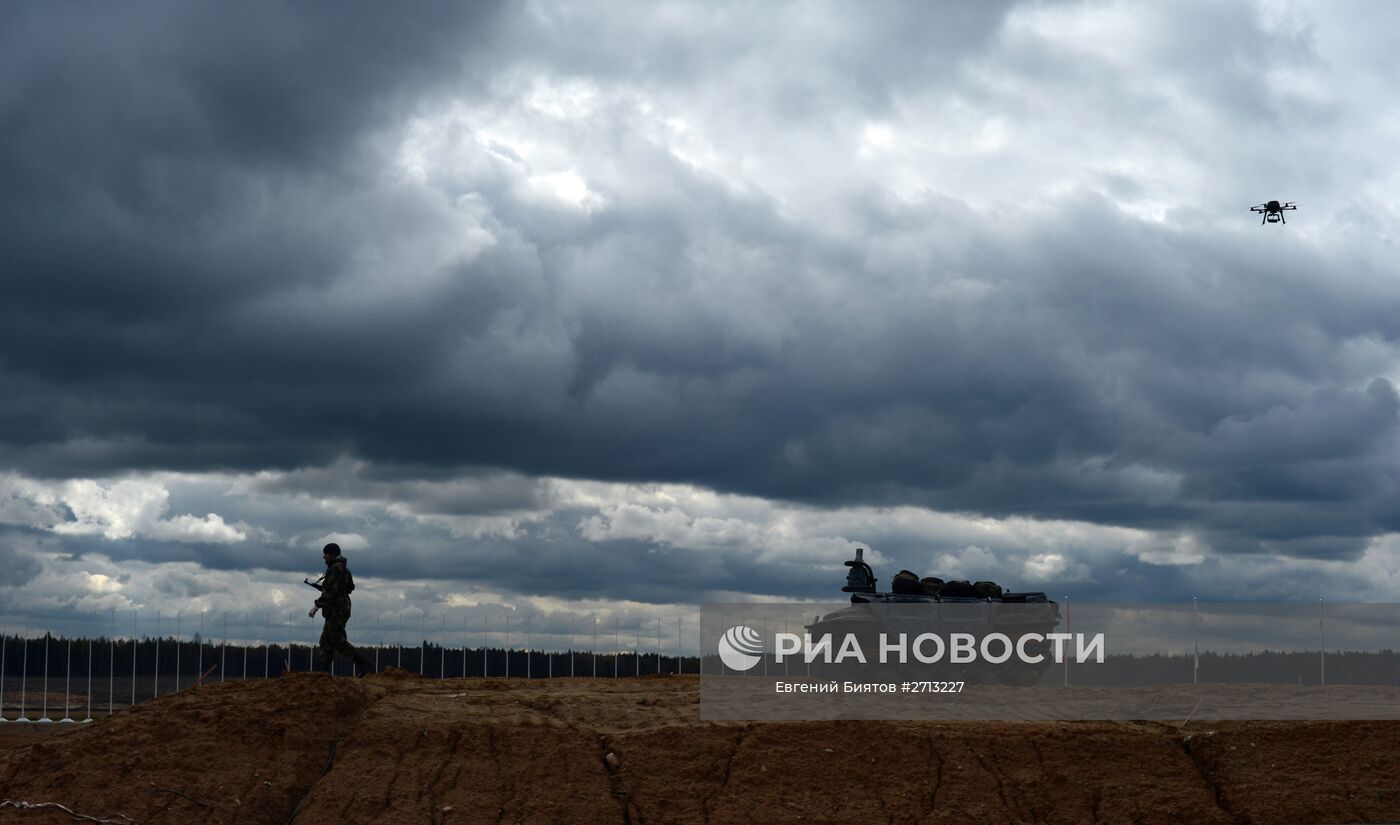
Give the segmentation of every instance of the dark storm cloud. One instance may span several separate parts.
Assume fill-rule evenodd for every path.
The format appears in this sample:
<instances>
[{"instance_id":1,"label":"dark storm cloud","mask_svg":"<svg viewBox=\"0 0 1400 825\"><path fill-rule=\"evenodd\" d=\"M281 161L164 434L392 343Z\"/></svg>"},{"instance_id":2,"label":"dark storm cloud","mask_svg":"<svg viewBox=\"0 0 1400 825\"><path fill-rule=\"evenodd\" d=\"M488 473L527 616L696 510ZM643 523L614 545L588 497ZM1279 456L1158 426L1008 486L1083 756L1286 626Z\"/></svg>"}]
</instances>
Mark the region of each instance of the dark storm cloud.
<instances>
[{"instance_id":1,"label":"dark storm cloud","mask_svg":"<svg viewBox=\"0 0 1400 825\"><path fill-rule=\"evenodd\" d=\"M819 135L902 112L917 95L958 82L972 59L995 49L1006 9L982 4L911 5L824 22L802 5L756 22L747 6L647 11L640 40L614 18L565 7L542 14L452 4L414 13L372 5L323 15L303 7L162 6L145 15L55 5L6 9L0 54L0 240L6 250L0 318L0 461L31 476L104 475L139 469L294 469L364 459L384 483L355 476L366 498L400 494L418 515L504 512L546 504L529 476L672 481L827 505L863 502L1195 531L1222 550L1347 557L1400 521L1396 484L1394 357L1400 295L1381 246L1224 228L1190 209L1182 226L1145 222L1091 192L1037 196L998 217L928 186L908 197L842 182L815 222L752 173L699 168L643 132L642 104L610 96L615 87L755 120L756 144L802 151L802 123ZM1183 21L1146 58L1176 67L1173 90L1252 125L1269 119L1279 99L1259 77L1309 40L1266 32L1237 8L1211 26ZM590 80L604 100L565 141L601 205L584 209L550 200L542 165L486 135L523 107L531 78ZM1156 104L1061 40L1003 64L1006 71L1062 88L1097 121L1107 100L1146 112ZM542 577L583 542L532 538L442 561L428 544L401 554L407 569L473 576L493 551L512 561L511 575ZM256 541L183 550L156 541L132 547L141 558L197 557L210 567L286 566ZM441 136L424 181L400 174L405 128L418 117ZM501 468L511 483L449 489L394 484L467 466ZM618 581L640 548L618 545L587 567L588 582ZM648 559L712 588L756 571L709 572L699 559ZM266 492L317 494L340 482L309 471L268 482ZM1163 139L1194 139L1186 125L1162 123ZM464 123L432 119L452 104L465 107ZM985 76L965 91L974 102L997 84ZM1144 187L1094 173L1130 196Z\"/></svg>"},{"instance_id":2,"label":"dark storm cloud","mask_svg":"<svg viewBox=\"0 0 1400 825\"><path fill-rule=\"evenodd\" d=\"M20 587L32 581L41 571L41 565L33 555L14 546L7 541L8 537L0 534L0 570L5 571L0 579L0 587Z\"/></svg>"}]
</instances>

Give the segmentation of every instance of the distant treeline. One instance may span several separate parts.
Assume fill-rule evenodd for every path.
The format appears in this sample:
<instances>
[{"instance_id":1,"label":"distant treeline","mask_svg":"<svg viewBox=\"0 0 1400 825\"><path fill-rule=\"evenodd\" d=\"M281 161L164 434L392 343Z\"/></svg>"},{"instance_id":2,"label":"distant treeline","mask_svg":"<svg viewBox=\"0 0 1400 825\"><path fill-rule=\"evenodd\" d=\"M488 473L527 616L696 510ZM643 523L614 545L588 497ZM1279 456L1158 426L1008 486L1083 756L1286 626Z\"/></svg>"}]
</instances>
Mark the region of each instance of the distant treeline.
<instances>
[{"instance_id":1,"label":"distant treeline","mask_svg":"<svg viewBox=\"0 0 1400 825\"><path fill-rule=\"evenodd\" d=\"M202 672L210 672L209 680L277 676L285 670L306 671L321 663L313 646L295 642L289 654L287 644L243 645L168 638L120 639L47 637L26 639L7 637L0 646L5 679L42 676L82 678L138 676L182 677L192 682ZM631 676L664 673L701 673L699 657L650 653L569 651L550 652L494 647L448 647L426 640L416 645L363 646L359 648L381 671L393 666L429 677L490 677ZM1267 650L1242 654L1200 653L1197 679L1204 683L1263 683L1316 685L1321 682L1323 661L1318 651L1288 652ZM1135 686L1191 683L1194 658L1190 655L1109 655L1103 664L1070 664L1069 682L1083 686ZM1400 652L1388 649L1370 652L1328 651L1324 659L1327 684L1400 685ZM746 674L801 675L806 667L796 658L780 664L771 656ZM723 669L717 656L705 656L704 673L718 674ZM1063 665L1050 665L1042 683L1063 679ZM350 673L348 660L337 659L337 672Z\"/></svg>"},{"instance_id":2,"label":"distant treeline","mask_svg":"<svg viewBox=\"0 0 1400 825\"><path fill-rule=\"evenodd\" d=\"M289 656L287 644L242 645L167 638L123 639L46 637L26 639L7 637L0 646L4 678L41 677L46 671L51 678L121 677L182 675L192 681L202 672L210 672L209 680L277 676L285 670L306 671L320 664L318 651L300 642L292 644ZM592 676L595 672L595 655L586 651L528 651L495 647L455 648L425 641L415 646L358 646L359 650L382 669L397 667L430 677L505 677ZM638 655L631 652L596 654L596 674L601 677L647 675L659 673L698 673L697 658L642 652ZM350 673L349 661L338 657L336 667L339 673Z\"/></svg>"},{"instance_id":3,"label":"distant treeline","mask_svg":"<svg viewBox=\"0 0 1400 825\"><path fill-rule=\"evenodd\" d=\"M1268 650L1241 654L1200 653L1197 681L1213 683L1260 683L1316 685L1321 684L1324 664L1326 684L1400 685L1400 652L1386 649L1379 651L1327 651L1324 658L1317 650L1296 652L1272 651ZM1155 654L1142 656L1110 655L1103 664L1071 664L1069 670L1071 683L1088 686L1134 686L1192 682L1193 656Z\"/></svg>"}]
</instances>

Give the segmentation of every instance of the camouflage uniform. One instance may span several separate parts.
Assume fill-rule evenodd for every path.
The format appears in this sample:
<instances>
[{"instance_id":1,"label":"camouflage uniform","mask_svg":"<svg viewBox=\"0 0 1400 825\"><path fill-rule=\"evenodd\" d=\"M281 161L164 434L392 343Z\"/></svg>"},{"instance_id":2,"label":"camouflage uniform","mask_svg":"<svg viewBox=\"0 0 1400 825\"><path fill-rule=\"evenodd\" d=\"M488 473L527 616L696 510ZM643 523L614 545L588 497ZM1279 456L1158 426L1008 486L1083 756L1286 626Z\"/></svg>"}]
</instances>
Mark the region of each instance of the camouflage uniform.
<instances>
[{"instance_id":1,"label":"camouflage uniform","mask_svg":"<svg viewBox=\"0 0 1400 825\"><path fill-rule=\"evenodd\" d=\"M351 615L350 589L352 580L344 556L337 556L327 563L327 571L322 583L322 594L314 603L321 609L324 620L323 630L319 640L320 660L320 669L327 672L331 670L334 654L338 653L355 661L363 672L373 671L373 664L356 650L347 640L346 625Z\"/></svg>"}]
</instances>

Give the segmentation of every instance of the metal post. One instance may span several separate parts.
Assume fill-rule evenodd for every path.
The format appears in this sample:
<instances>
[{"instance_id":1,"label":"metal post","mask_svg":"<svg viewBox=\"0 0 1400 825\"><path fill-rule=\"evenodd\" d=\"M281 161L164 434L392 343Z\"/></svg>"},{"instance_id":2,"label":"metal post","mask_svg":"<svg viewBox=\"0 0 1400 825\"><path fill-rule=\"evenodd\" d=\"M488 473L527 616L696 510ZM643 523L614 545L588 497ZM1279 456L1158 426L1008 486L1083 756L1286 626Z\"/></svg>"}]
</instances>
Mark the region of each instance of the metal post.
<instances>
[{"instance_id":1,"label":"metal post","mask_svg":"<svg viewBox=\"0 0 1400 825\"><path fill-rule=\"evenodd\" d=\"M683 671L682 662L682 617L677 615L677 655L676 672L679 676Z\"/></svg>"},{"instance_id":2,"label":"metal post","mask_svg":"<svg viewBox=\"0 0 1400 825\"><path fill-rule=\"evenodd\" d=\"M482 657L483 655L483 672L482 677L486 679L489 675L488 646L487 640L489 629L489 618L483 613Z\"/></svg>"},{"instance_id":3,"label":"metal post","mask_svg":"<svg viewBox=\"0 0 1400 825\"><path fill-rule=\"evenodd\" d=\"M0 633L0 722L6 722L10 721L4 716L4 678L6 674L6 657L8 645L8 636Z\"/></svg>"},{"instance_id":4,"label":"metal post","mask_svg":"<svg viewBox=\"0 0 1400 825\"><path fill-rule=\"evenodd\" d=\"M221 649L220 674L220 683L225 682L226 669L226 661L228 634L228 612L224 610L223 619L223 631Z\"/></svg>"},{"instance_id":5,"label":"metal post","mask_svg":"<svg viewBox=\"0 0 1400 825\"><path fill-rule=\"evenodd\" d=\"M110 623L109 646L109 717L114 714L113 700L114 690L115 646L115 608L111 609Z\"/></svg>"},{"instance_id":6,"label":"metal post","mask_svg":"<svg viewBox=\"0 0 1400 825\"><path fill-rule=\"evenodd\" d=\"M25 624L24 631L24 639L22 661L21 700L20 717L15 721L28 723L26 704L27 692L27 653L29 645L28 632L28 628Z\"/></svg>"},{"instance_id":7,"label":"metal post","mask_svg":"<svg viewBox=\"0 0 1400 825\"><path fill-rule=\"evenodd\" d=\"M247 676L248 652L248 642L250 637L249 628L249 611L245 611L245 633L242 641L243 663L243 672L242 677L246 682Z\"/></svg>"},{"instance_id":8,"label":"metal post","mask_svg":"<svg viewBox=\"0 0 1400 825\"><path fill-rule=\"evenodd\" d=\"M527 663L527 670L526 679L532 678L532 658L530 644L530 639L531 617L527 615L525 634L525 652Z\"/></svg>"},{"instance_id":9,"label":"metal post","mask_svg":"<svg viewBox=\"0 0 1400 825\"><path fill-rule=\"evenodd\" d=\"M467 661L468 639L468 618L465 612L463 618L462 641L462 678L465 679L467 675Z\"/></svg>"},{"instance_id":10,"label":"metal post","mask_svg":"<svg viewBox=\"0 0 1400 825\"><path fill-rule=\"evenodd\" d=\"M93 640L89 636L88 653L89 651L87 674L88 680L87 699L88 697L86 717L83 722L92 722L91 708L92 702L92 679L93 647Z\"/></svg>"},{"instance_id":11,"label":"metal post","mask_svg":"<svg viewBox=\"0 0 1400 825\"><path fill-rule=\"evenodd\" d=\"M1320 597L1319 602L1319 623L1320 645L1320 686L1325 686L1325 638L1324 615L1324 601Z\"/></svg>"},{"instance_id":12,"label":"metal post","mask_svg":"<svg viewBox=\"0 0 1400 825\"><path fill-rule=\"evenodd\" d=\"M426 655L426 612L420 616L420 633L422 640L420 647L420 676L424 676L424 662Z\"/></svg>"},{"instance_id":13,"label":"metal post","mask_svg":"<svg viewBox=\"0 0 1400 825\"><path fill-rule=\"evenodd\" d=\"M182 611L177 611L177 628L175 636L176 657L175 692L178 692L180 688L180 662L181 646L180 642L181 630L181 619Z\"/></svg>"},{"instance_id":14,"label":"metal post","mask_svg":"<svg viewBox=\"0 0 1400 825\"><path fill-rule=\"evenodd\" d=\"M614 616L615 621L614 668L613 678L617 678L620 667L620 639L619 620L616 614Z\"/></svg>"},{"instance_id":15,"label":"metal post","mask_svg":"<svg viewBox=\"0 0 1400 825\"><path fill-rule=\"evenodd\" d=\"M158 698L159 657L160 649L160 610L157 611L155 634L155 674L153 677L153 698Z\"/></svg>"},{"instance_id":16,"label":"metal post","mask_svg":"<svg viewBox=\"0 0 1400 825\"><path fill-rule=\"evenodd\" d=\"M202 660L205 641L205 611L201 609L200 616L200 622L199 641L197 659L197 684L202 684L203 675Z\"/></svg>"},{"instance_id":17,"label":"metal post","mask_svg":"<svg viewBox=\"0 0 1400 825\"><path fill-rule=\"evenodd\" d=\"M42 702L42 715L38 722L43 723L51 723L51 720L47 716L47 702L48 690L47 690L49 670L49 644L51 632L46 630L45 641L44 666L43 691Z\"/></svg>"},{"instance_id":18,"label":"metal post","mask_svg":"<svg viewBox=\"0 0 1400 825\"><path fill-rule=\"evenodd\" d=\"M376 615L376 639L375 662L375 672L378 673L380 669L380 649L383 643L382 626L382 613Z\"/></svg>"},{"instance_id":19,"label":"metal post","mask_svg":"<svg viewBox=\"0 0 1400 825\"><path fill-rule=\"evenodd\" d=\"M1070 600L1068 595L1065 595L1065 607L1066 629L1066 633L1072 633L1072 627L1070 615ZM1069 655L1064 656L1064 686L1069 686Z\"/></svg>"},{"instance_id":20,"label":"metal post","mask_svg":"<svg viewBox=\"0 0 1400 825\"><path fill-rule=\"evenodd\" d=\"M440 652L440 674L439 678L445 678L445 653L447 637L446 634L446 618L444 613L442 620L442 628Z\"/></svg>"},{"instance_id":21,"label":"metal post","mask_svg":"<svg viewBox=\"0 0 1400 825\"><path fill-rule=\"evenodd\" d=\"M138 632L137 628L138 612L133 610L132 662L131 685L131 702L130 706L134 707L136 699L136 681L137 659L137 638Z\"/></svg>"},{"instance_id":22,"label":"metal post","mask_svg":"<svg viewBox=\"0 0 1400 825\"><path fill-rule=\"evenodd\" d=\"M569 640L570 662L570 677L575 677L576 641L576 615L571 612L570 633Z\"/></svg>"},{"instance_id":23,"label":"metal post","mask_svg":"<svg viewBox=\"0 0 1400 825\"><path fill-rule=\"evenodd\" d=\"M1193 684L1198 684L1199 658L1199 615L1198 598L1193 596Z\"/></svg>"},{"instance_id":24,"label":"metal post","mask_svg":"<svg viewBox=\"0 0 1400 825\"><path fill-rule=\"evenodd\" d=\"M74 720L71 717L71 666L72 638L66 639L66 664L65 687L65 709L64 716L59 722L71 724Z\"/></svg>"},{"instance_id":25,"label":"metal post","mask_svg":"<svg viewBox=\"0 0 1400 825\"><path fill-rule=\"evenodd\" d=\"M510 655L511 651L510 646L510 624L509 619L510 615L508 612L505 617L505 633L506 637L505 652L505 677L510 679Z\"/></svg>"},{"instance_id":26,"label":"metal post","mask_svg":"<svg viewBox=\"0 0 1400 825\"><path fill-rule=\"evenodd\" d=\"M265 640L265 662L264 679L269 678L270 672L270 639L271 635L270 618L270 612L265 611L265 628L267 631L268 640Z\"/></svg>"},{"instance_id":27,"label":"metal post","mask_svg":"<svg viewBox=\"0 0 1400 825\"><path fill-rule=\"evenodd\" d=\"M597 618L595 613L592 617L593 629L593 641L591 653L592 665L592 677L597 678L597 655L598 641Z\"/></svg>"}]
</instances>

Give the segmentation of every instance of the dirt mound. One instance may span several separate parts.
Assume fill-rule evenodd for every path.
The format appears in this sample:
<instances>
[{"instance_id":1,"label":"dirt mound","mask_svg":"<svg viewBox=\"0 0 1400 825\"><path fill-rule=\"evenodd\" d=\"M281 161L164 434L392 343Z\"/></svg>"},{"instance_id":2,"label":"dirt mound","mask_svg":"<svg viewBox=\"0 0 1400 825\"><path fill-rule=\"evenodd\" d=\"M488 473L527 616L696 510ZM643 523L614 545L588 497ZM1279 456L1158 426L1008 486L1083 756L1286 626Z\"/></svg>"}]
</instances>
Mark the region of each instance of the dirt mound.
<instances>
[{"instance_id":1,"label":"dirt mound","mask_svg":"<svg viewBox=\"0 0 1400 825\"><path fill-rule=\"evenodd\" d=\"M0 788L4 798L34 802L57 801L82 814L103 817L120 813L139 822L175 822L282 823L325 766L332 745L349 734L373 699L373 691L352 680L313 674L297 674L280 679L205 687L168 695L74 730L62 730L43 739L0 753ZM72 821L58 811L0 811L0 822L46 823Z\"/></svg>"},{"instance_id":2,"label":"dirt mound","mask_svg":"<svg viewBox=\"0 0 1400 825\"><path fill-rule=\"evenodd\" d=\"M75 730L69 729L0 752L0 796L34 802L54 801L91 816L125 815L140 823L297 823L303 825L506 822L631 823L1042 823L1251 823L1384 821L1400 818L1400 768L1391 757L1400 743L1400 723L1235 723L1182 730L1161 724L1079 723L924 723L856 722L715 724L699 722L695 679L430 680L379 676L361 680L301 674L275 681L202 687L159 699ZM0 823L70 822L62 812L2 810Z\"/></svg>"}]
</instances>

